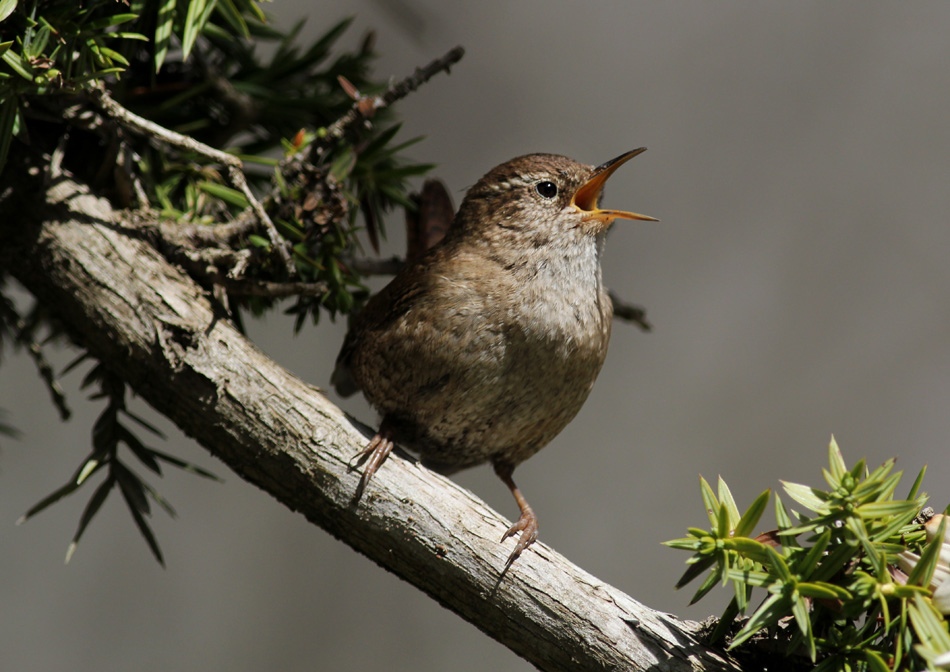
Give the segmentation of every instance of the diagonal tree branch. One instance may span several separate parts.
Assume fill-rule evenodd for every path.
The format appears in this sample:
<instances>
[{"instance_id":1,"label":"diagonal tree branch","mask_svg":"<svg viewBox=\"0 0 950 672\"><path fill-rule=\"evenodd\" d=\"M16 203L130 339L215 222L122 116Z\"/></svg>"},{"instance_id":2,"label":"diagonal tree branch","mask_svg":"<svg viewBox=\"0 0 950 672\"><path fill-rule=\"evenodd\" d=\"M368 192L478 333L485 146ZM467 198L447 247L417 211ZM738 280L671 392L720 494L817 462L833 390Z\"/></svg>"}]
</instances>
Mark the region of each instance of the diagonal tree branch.
<instances>
[{"instance_id":1,"label":"diagonal tree branch","mask_svg":"<svg viewBox=\"0 0 950 672\"><path fill-rule=\"evenodd\" d=\"M497 541L509 523L470 493L409 459L393 458L374 480L374 490L356 505L351 501L360 474L348 471L347 464L371 433L327 400L322 393L274 363L216 313L202 289L123 224L107 202L65 176L44 188L38 178L24 173L0 197L0 263L62 319L77 340L136 389L139 394L241 476L426 593L543 670L637 669L664 670L738 670L734 660L699 643L698 624L653 611L580 569L542 543L536 543L498 583L507 552Z\"/></svg>"}]
</instances>

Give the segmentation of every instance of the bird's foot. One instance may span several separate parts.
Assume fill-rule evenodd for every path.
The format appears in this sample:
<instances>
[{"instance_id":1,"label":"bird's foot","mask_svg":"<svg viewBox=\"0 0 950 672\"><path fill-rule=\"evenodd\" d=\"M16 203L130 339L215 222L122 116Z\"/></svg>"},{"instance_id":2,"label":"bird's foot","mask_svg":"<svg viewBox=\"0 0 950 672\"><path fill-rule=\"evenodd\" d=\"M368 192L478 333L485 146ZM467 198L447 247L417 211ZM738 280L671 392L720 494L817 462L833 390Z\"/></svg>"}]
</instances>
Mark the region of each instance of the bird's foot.
<instances>
[{"instance_id":1,"label":"bird's foot","mask_svg":"<svg viewBox=\"0 0 950 672\"><path fill-rule=\"evenodd\" d=\"M510 537L513 537L520 532L516 545L509 557L505 566L505 572L512 565L522 552L537 540L539 530L538 519L529 506L525 505L518 520L505 532L501 539L502 543Z\"/></svg>"},{"instance_id":2,"label":"bird's foot","mask_svg":"<svg viewBox=\"0 0 950 672\"><path fill-rule=\"evenodd\" d=\"M361 478L354 495L354 501L359 501L366 487L373 476L389 455L395 445L387 435L381 432L376 434L367 446L355 456L350 465L350 469L366 464Z\"/></svg>"},{"instance_id":3,"label":"bird's foot","mask_svg":"<svg viewBox=\"0 0 950 672\"><path fill-rule=\"evenodd\" d=\"M512 476L515 465L504 461L494 461L494 467L495 471L512 493L518 505L521 512L519 519L506 531L501 540L503 542L507 539L521 533L514 549L508 559L501 576L505 574L522 552L537 540L539 527L537 517L514 482Z\"/></svg>"}]
</instances>

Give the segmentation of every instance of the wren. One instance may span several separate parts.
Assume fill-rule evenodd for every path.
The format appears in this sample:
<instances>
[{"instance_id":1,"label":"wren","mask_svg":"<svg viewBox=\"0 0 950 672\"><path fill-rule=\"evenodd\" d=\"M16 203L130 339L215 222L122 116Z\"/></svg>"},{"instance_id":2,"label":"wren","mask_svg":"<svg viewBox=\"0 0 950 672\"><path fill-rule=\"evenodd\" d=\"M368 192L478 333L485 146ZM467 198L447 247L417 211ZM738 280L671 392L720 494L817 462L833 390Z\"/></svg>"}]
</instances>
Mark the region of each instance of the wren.
<instances>
[{"instance_id":1,"label":"wren","mask_svg":"<svg viewBox=\"0 0 950 672\"><path fill-rule=\"evenodd\" d=\"M604 183L619 166L646 150L639 147L595 168L555 154L532 154L513 159L487 172L467 193L444 239L402 270L355 318L342 346L331 381L343 397L360 390L383 417L378 432L357 458L366 465L354 497L358 500L396 442L418 453L424 465L446 474L490 461L515 498L521 515L500 540L520 534L505 570L537 539L539 521L512 478L514 468L546 445L569 423L583 405L605 360L614 310L602 281L601 262L606 233L615 218L658 221L640 214L597 207Z\"/></svg>"}]
</instances>

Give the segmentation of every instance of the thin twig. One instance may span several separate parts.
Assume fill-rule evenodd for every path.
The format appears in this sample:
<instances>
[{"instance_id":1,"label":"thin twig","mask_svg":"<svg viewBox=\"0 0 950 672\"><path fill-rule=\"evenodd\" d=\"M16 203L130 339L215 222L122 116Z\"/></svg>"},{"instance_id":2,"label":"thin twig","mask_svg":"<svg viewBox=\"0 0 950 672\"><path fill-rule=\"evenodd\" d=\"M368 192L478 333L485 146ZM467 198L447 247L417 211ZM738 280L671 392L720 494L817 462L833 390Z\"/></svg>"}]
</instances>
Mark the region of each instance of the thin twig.
<instances>
[{"instance_id":1,"label":"thin twig","mask_svg":"<svg viewBox=\"0 0 950 672\"><path fill-rule=\"evenodd\" d=\"M361 259L357 259L347 262L348 267L354 272L360 275L366 276L377 275L395 275L405 267L405 261L397 255L387 259L373 259L367 258Z\"/></svg>"},{"instance_id":2,"label":"thin twig","mask_svg":"<svg viewBox=\"0 0 950 672\"><path fill-rule=\"evenodd\" d=\"M281 298L291 296L320 296L327 292L328 287L325 283L317 282L313 283L301 282L274 282L250 280L238 280L222 277L214 277L213 282L222 285L230 294L249 296L258 296L274 298Z\"/></svg>"},{"instance_id":3,"label":"thin twig","mask_svg":"<svg viewBox=\"0 0 950 672\"><path fill-rule=\"evenodd\" d=\"M366 110L374 111L386 107L403 98L440 72L449 72L451 66L458 62L464 56L464 49L460 46L456 46L440 58L433 61L421 68L417 68L413 74L390 86L382 95L356 101L351 109L327 128L325 137L332 139L341 139L348 128L366 117Z\"/></svg>"},{"instance_id":4,"label":"thin twig","mask_svg":"<svg viewBox=\"0 0 950 672\"><path fill-rule=\"evenodd\" d=\"M208 225L192 225L175 223L170 225L161 225L162 235L169 240L182 241L181 244L186 244L198 249L209 247L229 247L237 240L253 232L256 228L256 221L252 218L238 218L230 222Z\"/></svg>"},{"instance_id":5,"label":"thin twig","mask_svg":"<svg viewBox=\"0 0 950 672\"><path fill-rule=\"evenodd\" d=\"M367 118L367 110L371 116L377 110L390 105L417 89L441 71L449 72L451 66L458 62L464 54L464 50L460 45L450 50L446 54L423 67L417 68L413 74L392 85L383 94L372 97L364 97L356 100L350 110L327 127L323 129L318 140L311 145L308 152L300 152L284 160L280 167L281 173L286 175L299 169L301 165L323 152L328 145L342 138L349 129Z\"/></svg>"},{"instance_id":6,"label":"thin twig","mask_svg":"<svg viewBox=\"0 0 950 672\"><path fill-rule=\"evenodd\" d=\"M652 330L652 325L646 320L646 311L643 307L626 302L621 298L612 290L608 290L608 294L613 304L614 319L618 319L633 323L640 327L642 331L649 332Z\"/></svg>"},{"instance_id":7,"label":"thin twig","mask_svg":"<svg viewBox=\"0 0 950 672\"><path fill-rule=\"evenodd\" d=\"M271 243L280 255L290 276L295 274L294 264L274 225L261 204L250 189L243 171L243 163L238 157L209 146L190 137L165 128L130 111L115 101L103 87L95 87L90 90L93 98L101 108L113 118L129 128L149 135L167 144L179 147L199 154L228 167L230 182L243 193L256 217L266 231Z\"/></svg>"}]
</instances>

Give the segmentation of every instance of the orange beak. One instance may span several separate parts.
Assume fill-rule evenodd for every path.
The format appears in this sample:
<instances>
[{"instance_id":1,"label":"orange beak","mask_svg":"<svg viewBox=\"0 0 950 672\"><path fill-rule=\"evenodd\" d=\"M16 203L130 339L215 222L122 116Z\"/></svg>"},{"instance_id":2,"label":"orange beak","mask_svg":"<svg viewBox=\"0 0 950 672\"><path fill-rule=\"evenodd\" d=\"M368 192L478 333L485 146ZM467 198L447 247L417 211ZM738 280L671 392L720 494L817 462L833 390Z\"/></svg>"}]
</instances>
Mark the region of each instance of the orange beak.
<instances>
[{"instance_id":1,"label":"orange beak","mask_svg":"<svg viewBox=\"0 0 950 672\"><path fill-rule=\"evenodd\" d=\"M645 146L627 152L612 160L607 162L596 168L591 176L577 191L572 199L571 204L580 211L585 214L584 221L597 220L600 224L599 228L606 229L617 218L635 220L660 221L652 217L625 211L601 209L597 207L597 201L608 178L624 163L645 151Z\"/></svg>"}]
</instances>

